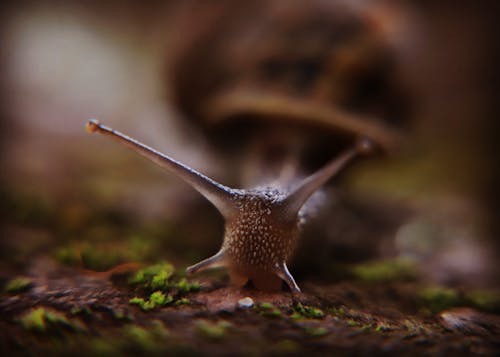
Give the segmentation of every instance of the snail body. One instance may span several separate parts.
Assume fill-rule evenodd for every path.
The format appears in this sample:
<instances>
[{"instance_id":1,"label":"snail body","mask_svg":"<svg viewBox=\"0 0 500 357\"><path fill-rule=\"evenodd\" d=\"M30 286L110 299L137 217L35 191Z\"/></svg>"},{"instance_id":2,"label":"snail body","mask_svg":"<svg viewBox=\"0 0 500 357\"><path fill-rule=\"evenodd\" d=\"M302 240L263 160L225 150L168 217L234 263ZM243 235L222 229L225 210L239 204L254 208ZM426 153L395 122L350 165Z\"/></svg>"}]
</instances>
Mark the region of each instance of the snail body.
<instances>
[{"instance_id":1,"label":"snail body","mask_svg":"<svg viewBox=\"0 0 500 357\"><path fill-rule=\"evenodd\" d=\"M278 290L282 279L292 291L301 292L286 265L294 251L300 231L301 209L310 197L324 184L357 156L373 151L373 143L367 139L361 139L352 147L346 150L317 171L292 187L265 187L250 189L234 189L221 184L185 165L123 134L101 124L96 119L91 119L86 126L88 132L92 133L97 132L108 136L123 144L184 180L209 200L218 210L225 219L225 234L221 249L213 256L187 268L187 272L191 274L210 268L225 267L234 285L243 286L250 280L260 290Z\"/></svg>"}]
</instances>

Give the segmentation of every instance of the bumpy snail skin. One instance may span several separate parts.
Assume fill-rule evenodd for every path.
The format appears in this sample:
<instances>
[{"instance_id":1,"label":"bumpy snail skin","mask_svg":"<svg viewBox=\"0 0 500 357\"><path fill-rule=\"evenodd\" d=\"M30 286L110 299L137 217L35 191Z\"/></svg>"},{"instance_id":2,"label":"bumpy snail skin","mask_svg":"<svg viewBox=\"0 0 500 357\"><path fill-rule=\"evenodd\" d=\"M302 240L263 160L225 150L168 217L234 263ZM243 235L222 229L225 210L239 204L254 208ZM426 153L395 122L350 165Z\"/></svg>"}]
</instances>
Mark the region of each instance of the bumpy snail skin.
<instances>
[{"instance_id":1,"label":"bumpy snail skin","mask_svg":"<svg viewBox=\"0 0 500 357\"><path fill-rule=\"evenodd\" d=\"M319 170L306 178L290 191L279 187L263 187L246 190L229 188L217 182L181 163L123 134L101 124L96 119L90 119L85 127L89 133L97 132L111 137L181 178L208 199L219 211L225 219L225 234L222 246L217 254L188 268L187 272L191 274L215 267L226 267L234 285L243 286L250 279L259 290L278 290L281 286L281 280L284 280L292 291L301 292L288 269L286 263L293 253L299 233L299 211L308 198L355 157L373 151L373 145L369 139L359 140L354 147L346 151Z\"/></svg>"}]
</instances>

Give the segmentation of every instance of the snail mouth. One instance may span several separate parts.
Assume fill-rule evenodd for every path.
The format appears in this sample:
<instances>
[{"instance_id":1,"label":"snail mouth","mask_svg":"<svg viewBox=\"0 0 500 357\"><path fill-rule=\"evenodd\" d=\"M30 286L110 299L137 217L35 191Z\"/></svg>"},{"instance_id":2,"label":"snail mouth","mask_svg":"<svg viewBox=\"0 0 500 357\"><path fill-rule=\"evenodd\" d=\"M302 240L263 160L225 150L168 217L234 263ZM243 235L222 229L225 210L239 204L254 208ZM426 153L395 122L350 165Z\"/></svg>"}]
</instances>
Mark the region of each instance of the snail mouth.
<instances>
[{"instance_id":1,"label":"snail mouth","mask_svg":"<svg viewBox=\"0 0 500 357\"><path fill-rule=\"evenodd\" d=\"M402 133L381 122L379 119L365 115L352 113L315 99L295 97L274 92L266 92L261 90L241 89L235 89L221 94L209 101L204 107L204 113L209 125L225 125L243 118L253 118L253 120L269 122L284 123L288 125L309 126L314 126L321 130L342 137L356 138L362 136L369 138L373 141L385 152L390 152L397 148L402 140Z\"/></svg>"}]
</instances>

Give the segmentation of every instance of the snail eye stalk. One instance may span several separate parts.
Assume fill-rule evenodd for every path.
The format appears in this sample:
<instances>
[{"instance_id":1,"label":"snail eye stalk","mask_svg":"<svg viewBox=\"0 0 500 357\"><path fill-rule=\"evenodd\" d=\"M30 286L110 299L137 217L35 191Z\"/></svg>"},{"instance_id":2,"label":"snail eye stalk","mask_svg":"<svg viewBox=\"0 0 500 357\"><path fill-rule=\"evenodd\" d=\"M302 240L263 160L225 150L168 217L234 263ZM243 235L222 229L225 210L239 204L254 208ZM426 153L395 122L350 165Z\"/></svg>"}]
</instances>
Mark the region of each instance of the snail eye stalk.
<instances>
[{"instance_id":1,"label":"snail eye stalk","mask_svg":"<svg viewBox=\"0 0 500 357\"><path fill-rule=\"evenodd\" d=\"M121 144L124 145L140 155L150 160L159 166L174 174L181 179L190 185L210 201L226 219L236 211L231 199L233 190L219 183L184 164L179 162L172 158L128 136L102 124L97 119L90 119L86 124L86 130L90 133L98 133L110 137Z\"/></svg>"},{"instance_id":2,"label":"snail eye stalk","mask_svg":"<svg viewBox=\"0 0 500 357\"><path fill-rule=\"evenodd\" d=\"M300 182L285 199L283 207L285 217L292 220L296 218L301 208L310 197L317 191L330 179L336 175L352 161L352 160L361 155L366 155L372 153L375 149L375 144L369 139L365 138L361 138L351 147L332 160L323 167Z\"/></svg>"}]
</instances>

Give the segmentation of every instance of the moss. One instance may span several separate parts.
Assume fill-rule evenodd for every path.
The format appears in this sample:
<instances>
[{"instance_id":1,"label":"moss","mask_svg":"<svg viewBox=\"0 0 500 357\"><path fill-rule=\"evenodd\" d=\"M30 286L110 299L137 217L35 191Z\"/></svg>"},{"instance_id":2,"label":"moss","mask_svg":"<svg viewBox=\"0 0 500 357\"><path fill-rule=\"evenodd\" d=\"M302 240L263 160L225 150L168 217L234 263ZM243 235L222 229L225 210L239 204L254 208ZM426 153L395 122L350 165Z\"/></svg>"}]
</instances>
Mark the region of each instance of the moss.
<instances>
[{"instance_id":1,"label":"moss","mask_svg":"<svg viewBox=\"0 0 500 357\"><path fill-rule=\"evenodd\" d=\"M349 326L353 327L358 325L358 324L355 320L349 319L351 320L347 320L347 322L348 326Z\"/></svg>"},{"instance_id":2,"label":"moss","mask_svg":"<svg viewBox=\"0 0 500 357\"><path fill-rule=\"evenodd\" d=\"M418 304L422 307L428 309L434 313L453 307L461 305L461 300L459 294L453 289L436 286L434 287L428 287L419 292L417 298Z\"/></svg>"},{"instance_id":3,"label":"moss","mask_svg":"<svg viewBox=\"0 0 500 357\"><path fill-rule=\"evenodd\" d=\"M195 282L190 282L185 278L181 278L179 282L175 285L180 292L185 293L199 291L200 287L199 283Z\"/></svg>"},{"instance_id":4,"label":"moss","mask_svg":"<svg viewBox=\"0 0 500 357\"><path fill-rule=\"evenodd\" d=\"M500 292L496 291L480 290L473 290L475 291L468 292L465 296L466 303L471 306L481 310L493 313L500 313Z\"/></svg>"},{"instance_id":5,"label":"moss","mask_svg":"<svg viewBox=\"0 0 500 357\"><path fill-rule=\"evenodd\" d=\"M464 293L460 293L454 289L437 286L428 287L420 291L417 296L417 301L420 307L427 309L433 313L436 313L453 307L462 306L469 306L484 311L494 313L500 312L500 294L498 291L486 290L474 290Z\"/></svg>"},{"instance_id":6,"label":"moss","mask_svg":"<svg viewBox=\"0 0 500 357\"><path fill-rule=\"evenodd\" d=\"M77 351L77 355L107 356L168 355L176 355L172 350L172 345L165 343L165 339L169 337L169 332L160 320L154 320L144 326L136 324L125 324L121 329L110 331L106 329L99 331L99 337L91 338L86 337L83 341L83 346L77 345L81 348Z\"/></svg>"},{"instance_id":7,"label":"moss","mask_svg":"<svg viewBox=\"0 0 500 357\"><path fill-rule=\"evenodd\" d=\"M134 319L133 315L132 315L121 309L113 309L112 311L113 317L119 320L133 321Z\"/></svg>"},{"instance_id":8,"label":"moss","mask_svg":"<svg viewBox=\"0 0 500 357\"><path fill-rule=\"evenodd\" d=\"M410 338L421 334L428 334L432 333L424 324L416 320L412 319L405 319L402 324L405 329L409 332L405 335L406 338Z\"/></svg>"},{"instance_id":9,"label":"moss","mask_svg":"<svg viewBox=\"0 0 500 357\"><path fill-rule=\"evenodd\" d=\"M146 311L154 309L158 307L164 306L171 303L175 299L170 295L166 295L160 291L156 291L151 294L149 300L145 300L144 298L136 297L129 300L130 304L138 305L142 310Z\"/></svg>"},{"instance_id":10,"label":"moss","mask_svg":"<svg viewBox=\"0 0 500 357\"><path fill-rule=\"evenodd\" d=\"M378 323L376 327L375 326L375 331L380 333L385 332L387 332L392 330L394 329L390 326L386 324L382 323Z\"/></svg>"},{"instance_id":11,"label":"moss","mask_svg":"<svg viewBox=\"0 0 500 357\"><path fill-rule=\"evenodd\" d=\"M64 265L68 265L71 266L79 264L81 262L81 258L80 253L77 247L73 246L64 246L66 247L61 247L56 250L54 254L56 260L60 263Z\"/></svg>"},{"instance_id":12,"label":"moss","mask_svg":"<svg viewBox=\"0 0 500 357\"><path fill-rule=\"evenodd\" d=\"M145 268L139 270L130 278L128 282L133 285L141 284L144 288L152 290L167 290L171 288L170 279L174 273L174 268L172 264L165 262L163 262L158 264L152 265Z\"/></svg>"},{"instance_id":13,"label":"moss","mask_svg":"<svg viewBox=\"0 0 500 357\"><path fill-rule=\"evenodd\" d=\"M151 323L151 331L154 335L154 336L163 340L164 339L170 336L170 332L169 331L165 326L162 321L158 320L153 320Z\"/></svg>"},{"instance_id":14,"label":"moss","mask_svg":"<svg viewBox=\"0 0 500 357\"><path fill-rule=\"evenodd\" d=\"M141 239L139 235L135 234L131 234L125 237L115 238L123 235L122 230L115 225L107 221L99 224L93 224L91 228L87 228L84 232L75 233L79 238L77 242L70 242L65 245L56 248L53 255L61 264L73 266L83 263L86 268L97 271L105 271L110 269L117 265L128 262L139 262L151 257L156 254L155 245L151 243L146 239Z\"/></svg>"},{"instance_id":15,"label":"moss","mask_svg":"<svg viewBox=\"0 0 500 357\"><path fill-rule=\"evenodd\" d=\"M167 284L169 277L170 279L171 274L165 270L162 270L152 277L150 284L151 289L164 289L168 286Z\"/></svg>"},{"instance_id":16,"label":"moss","mask_svg":"<svg viewBox=\"0 0 500 357\"><path fill-rule=\"evenodd\" d=\"M395 259L393 260L388 260L372 262L357 265L353 267L351 273L355 278L365 282L372 283L400 280L414 280L416 277L416 265L410 261L402 259Z\"/></svg>"},{"instance_id":17,"label":"moss","mask_svg":"<svg viewBox=\"0 0 500 357\"><path fill-rule=\"evenodd\" d=\"M155 346L155 336L149 331L142 327L135 325L125 326L125 334L129 340L129 341L145 350L153 350Z\"/></svg>"},{"instance_id":18,"label":"moss","mask_svg":"<svg viewBox=\"0 0 500 357\"><path fill-rule=\"evenodd\" d=\"M262 316L277 317L281 316L281 311L278 309L272 304L268 302L263 302L256 306L256 308Z\"/></svg>"},{"instance_id":19,"label":"moss","mask_svg":"<svg viewBox=\"0 0 500 357\"><path fill-rule=\"evenodd\" d=\"M319 337L327 335L330 332L324 327L307 327L304 329L307 334L314 337Z\"/></svg>"},{"instance_id":20,"label":"moss","mask_svg":"<svg viewBox=\"0 0 500 357\"><path fill-rule=\"evenodd\" d=\"M305 306L303 306L300 302L296 305L295 309L295 313L290 317L294 318L298 318L302 317L309 318L319 319L323 318L325 314L324 313L321 309L315 307Z\"/></svg>"},{"instance_id":21,"label":"moss","mask_svg":"<svg viewBox=\"0 0 500 357\"><path fill-rule=\"evenodd\" d=\"M216 340L220 340L225 336L228 329L232 326L229 322L225 321L221 321L214 323L204 320L198 320L195 324L197 330L201 335L210 339Z\"/></svg>"},{"instance_id":22,"label":"moss","mask_svg":"<svg viewBox=\"0 0 500 357\"><path fill-rule=\"evenodd\" d=\"M92 315L92 310L88 307L86 307L74 306L70 308L70 314L75 315L76 315L80 314L89 316Z\"/></svg>"},{"instance_id":23,"label":"moss","mask_svg":"<svg viewBox=\"0 0 500 357\"><path fill-rule=\"evenodd\" d=\"M13 279L12 279L8 282L4 288L4 291L8 293L19 293L27 290L32 287L33 284L31 279L30 279L26 277L18 277Z\"/></svg>"},{"instance_id":24,"label":"moss","mask_svg":"<svg viewBox=\"0 0 500 357\"><path fill-rule=\"evenodd\" d=\"M160 320L153 320L150 324L144 326L133 324L124 325L119 338L111 338L111 347L114 347L117 352L120 352L119 355L129 355L131 351L133 355L145 353L148 355L154 354L155 355L159 354L163 355L166 347L164 339L169 337L169 332Z\"/></svg>"},{"instance_id":25,"label":"moss","mask_svg":"<svg viewBox=\"0 0 500 357\"><path fill-rule=\"evenodd\" d=\"M364 324L359 328L363 331L370 331L372 328L373 327L369 324Z\"/></svg>"},{"instance_id":26,"label":"moss","mask_svg":"<svg viewBox=\"0 0 500 357\"><path fill-rule=\"evenodd\" d=\"M45 309L41 308L37 308L27 313L21 317L20 321L22 325L26 330L30 330L45 331L47 327L46 328L45 313Z\"/></svg>"},{"instance_id":27,"label":"moss","mask_svg":"<svg viewBox=\"0 0 500 357\"><path fill-rule=\"evenodd\" d=\"M342 317L346 315L346 311L344 307L335 308L335 307L331 309L330 308L331 313L335 315L340 316Z\"/></svg>"},{"instance_id":28,"label":"moss","mask_svg":"<svg viewBox=\"0 0 500 357\"><path fill-rule=\"evenodd\" d=\"M173 301L173 298L170 296L166 297L165 294L160 291L156 291L150 295L150 301L156 305L161 306L165 305L168 303Z\"/></svg>"},{"instance_id":29,"label":"moss","mask_svg":"<svg viewBox=\"0 0 500 357\"><path fill-rule=\"evenodd\" d=\"M39 307L28 312L22 316L19 320L22 326L27 330L42 332L46 332L50 330L56 330L61 327L69 328L74 331L80 331L85 330L84 324L77 320L70 320L63 314L54 310Z\"/></svg>"},{"instance_id":30,"label":"moss","mask_svg":"<svg viewBox=\"0 0 500 357\"><path fill-rule=\"evenodd\" d=\"M86 268L97 271L104 271L108 270L117 265L126 261L126 257L124 257L121 251L115 247L111 250L109 246L90 245L83 248L81 252L81 260Z\"/></svg>"},{"instance_id":31,"label":"moss","mask_svg":"<svg viewBox=\"0 0 500 357\"><path fill-rule=\"evenodd\" d=\"M275 308L273 307L275 306L271 303L267 302L264 302L260 304L260 307L263 309L267 309L267 310Z\"/></svg>"},{"instance_id":32,"label":"moss","mask_svg":"<svg viewBox=\"0 0 500 357\"><path fill-rule=\"evenodd\" d=\"M189 305L191 303L189 299L185 298L180 298L182 299L179 299L175 301L175 305L179 306L180 305Z\"/></svg>"},{"instance_id":33,"label":"moss","mask_svg":"<svg viewBox=\"0 0 500 357\"><path fill-rule=\"evenodd\" d=\"M128 254L129 259L135 261L142 261L148 258L153 258L157 255L159 251L157 242L160 240L155 240L150 238L149 235L143 235L135 233L129 236L126 242ZM147 236L148 238L144 237Z\"/></svg>"}]
</instances>

